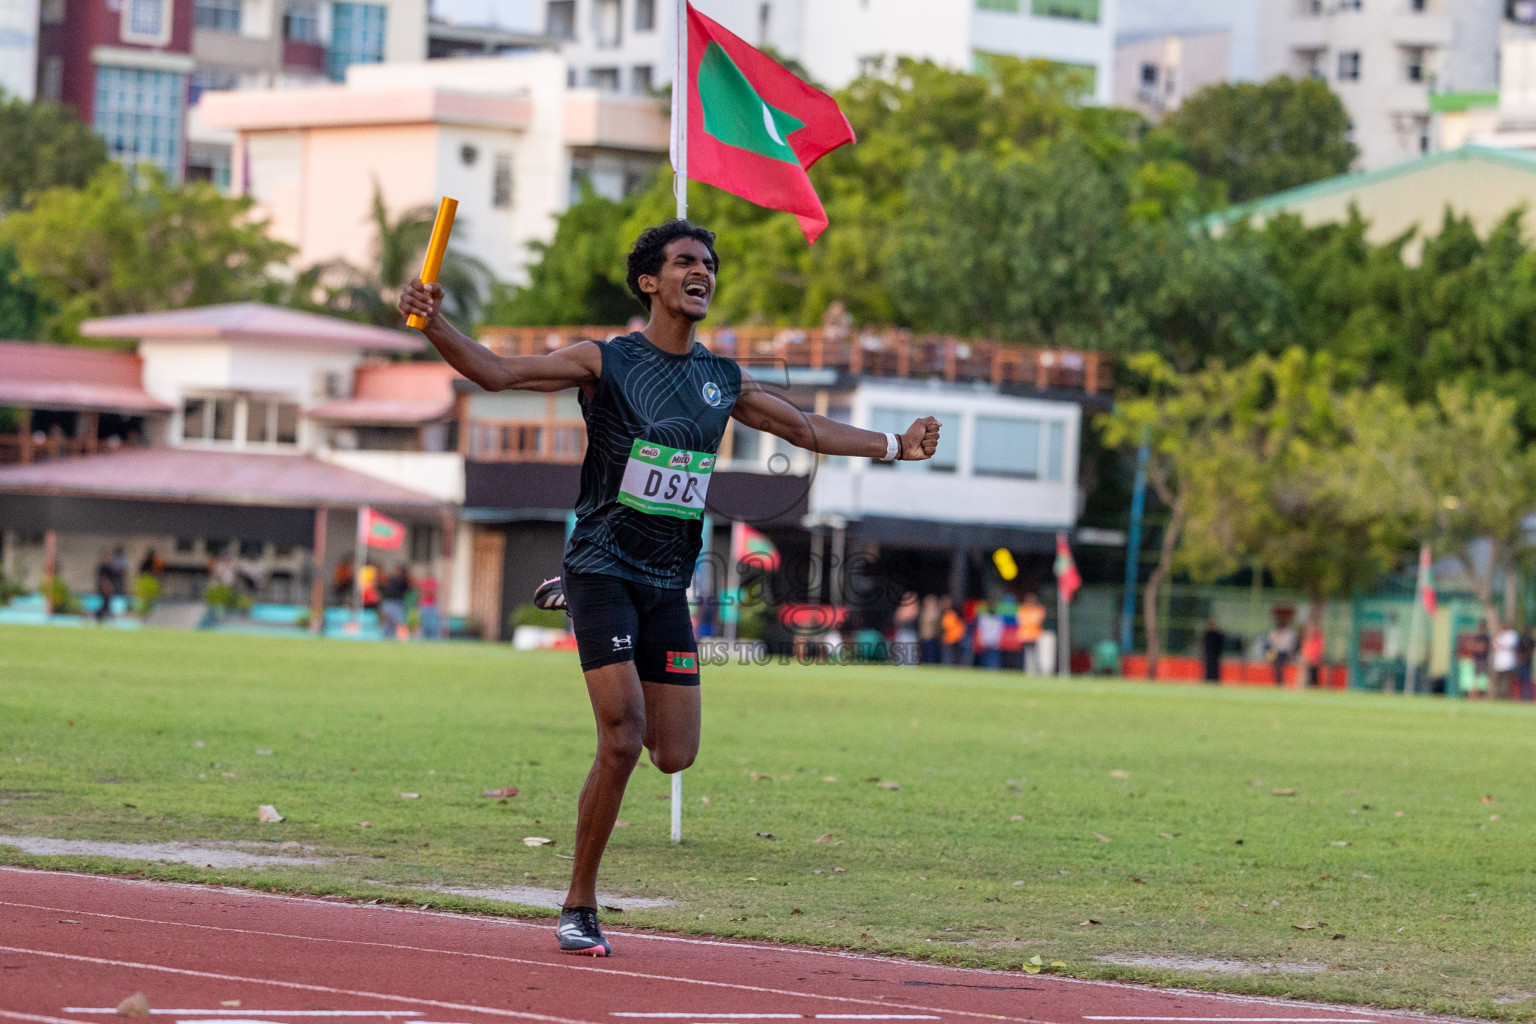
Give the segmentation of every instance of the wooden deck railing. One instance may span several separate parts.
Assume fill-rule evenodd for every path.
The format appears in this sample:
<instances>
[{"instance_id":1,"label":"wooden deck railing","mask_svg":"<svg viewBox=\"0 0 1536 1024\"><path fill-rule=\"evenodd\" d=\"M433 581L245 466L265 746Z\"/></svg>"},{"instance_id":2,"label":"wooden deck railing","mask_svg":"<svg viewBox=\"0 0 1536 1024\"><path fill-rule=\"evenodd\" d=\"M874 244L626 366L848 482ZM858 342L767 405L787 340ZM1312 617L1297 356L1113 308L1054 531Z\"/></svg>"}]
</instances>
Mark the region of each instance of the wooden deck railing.
<instances>
[{"instance_id":1,"label":"wooden deck railing","mask_svg":"<svg viewBox=\"0 0 1536 1024\"><path fill-rule=\"evenodd\" d=\"M749 367L770 365L812 369L833 368L870 376L1022 385L1044 390L1072 390L1095 394L1113 390L1110 361L1100 353L1005 344L989 340L968 340L936 335L916 335L901 329L840 330L835 328L727 327L700 329L698 339L711 350L737 359ZM582 340L611 338L626 331L620 327L493 327L481 329L481 341L500 355L543 354Z\"/></svg>"}]
</instances>

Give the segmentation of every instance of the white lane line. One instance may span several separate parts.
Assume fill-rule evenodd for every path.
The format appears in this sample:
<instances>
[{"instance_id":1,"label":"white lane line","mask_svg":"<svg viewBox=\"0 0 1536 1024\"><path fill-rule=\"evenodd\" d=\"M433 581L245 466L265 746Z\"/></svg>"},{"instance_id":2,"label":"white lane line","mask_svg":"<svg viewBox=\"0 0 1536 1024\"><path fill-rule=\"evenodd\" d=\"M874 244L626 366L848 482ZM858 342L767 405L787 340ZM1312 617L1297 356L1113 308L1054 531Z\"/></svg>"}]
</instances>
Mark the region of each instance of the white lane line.
<instances>
[{"instance_id":1,"label":"white lane line","mask_svg":"<svg viewBox=\"0 0 1536 1024\"><path fill-rule=\"evenodd\" d=\"M1107 1021L1163 1022L1198 1022L1202 1024L1278 1024L1376 1024L1372 1019L1364 1017L1332 1018L1328 1017L1206 1017L1176 1016L1104 1016L1084 1015L1084 1020Z\"/></svg>"},{"instance_id":2,"label":"white lane line","mask_svg":"<svg viewBox=\"0 0 1536 1024\"><path fill-rule=\"evenodd\" d=\"M0 1009L0 1018L29 1022L29 1024L78 1024L78 1022L67 1020L67 1019Z\"/></svg>"},{"instance_id":3,"label":"white lane line","mask_svg":"<svg viewBox=\"0 0 1536 1024\"><path fill-rule=\"evenodd\" d=\"M1013 1021L1017 1024L1055 1024L1047 1020L1015 1017L863 998L820 994L726 982L618 970L565 962L535 960L498 955L352 939L333 938L135 917L93 911L44 907L0 901L0 906L24 907L132 922L276 938L361 946L484 960L548 968L557 968L625 977L841 1003L920 1011L991 1020ZM456 1004L431 1004L452 1006Z\"/></svg>"},{"instance_id":4,"label":"white lane line","mask_svg":"<svg viewBox=\"0 0 1536 1024\"><path fill-rule=\"evenodd\" d=\"M610 1016L626 1018L669 1019L678 1019L699 1020L706 1017L715 1020L776 1019L803 1019L806 1015L797 1013L716 1013L704 1014L693 1012L619 1012L611 1012Z\"/></svg>"},{"instance_id":5,"label":"white lane line","mask_svg":"<svg viewBox=\"0 0 1536 1024\"><path fill-rule=\"evenodd\" d=\"M250 898L314 907L329 907L427 917L464 924L472 921L489 926L544 930L550 925L508 918L474 917L452 912L304 896L259 892L234 886L183 883L1 865L0 872L90 883L100 882L183 893ZM611 929L606 933L641 940L758 951L787 956L803 956L872 963L973 977L987 976L1019 979L1016 971L957 967L920 961L895 961L889 957L851 951L810 949L788 945L719 940ZM1142 984L1052 975L1046 984L1098 988L1125 992L1187 998L1199 1001L1292 1009L1295 1001L1282 998L1213 992L1170 987L1153 990ZM1458 1020L1410 1011L1392 1011L1375 1015L1402 1021ZM1341 1013L1363 1013L1343 1004L1315 1003L1317 1010ZM56 908L0 903L4 905L104 916L76 908ZM1036 976L1028 980L1039 982L1045 979ZM988 1017L985 1013L961 1015Z\"/></svg>"},{"instance_id":6,"label":"white lane line","mask_svg":"<svg viewBox=\"0 0 1536 1024\"><path fill-rule=\"evenodd\" d=\"M253 1010L222 1008L218 1009L171 1009L153 1008L148 1011L154 1015L181 1016L198 1015L236 1017L255 1017L276 1016L299 1017L422 1017L422 1011L329 1010ZM62 1012L80 1014L97 1014L114 1015L118 1012L114 1008L95 1008L65 1007ZM412 1024L425 1024L425 1022L412 1022Z\"/></svg>"},{"instance_id":7,"label":"white lane line","mask_svg":"<svg viewBox=\"0 0 1536 1024\"><path fill-rule=\"evenodd\" d=\"M295 990L410 1003L460 1011L544 1022L548 1024L595 1024L589 1021L482 1006L314 984L195 970L140 962L118 960L22 947L0 946L0 952L45 957L102 966L118 967L217 980L278 987Z\"/></svg>"},{"instance_id":8,"label":"white lane line","mask_svg":"<svg viewBox=\"0 0 1536 1024\"><path fill-rule=\"evenodd\" d=\"M816 1014L816 1019L855 1020L936 1020L940 1017L920 1015L885 1014Z\"/></svg>"}]
</instances>

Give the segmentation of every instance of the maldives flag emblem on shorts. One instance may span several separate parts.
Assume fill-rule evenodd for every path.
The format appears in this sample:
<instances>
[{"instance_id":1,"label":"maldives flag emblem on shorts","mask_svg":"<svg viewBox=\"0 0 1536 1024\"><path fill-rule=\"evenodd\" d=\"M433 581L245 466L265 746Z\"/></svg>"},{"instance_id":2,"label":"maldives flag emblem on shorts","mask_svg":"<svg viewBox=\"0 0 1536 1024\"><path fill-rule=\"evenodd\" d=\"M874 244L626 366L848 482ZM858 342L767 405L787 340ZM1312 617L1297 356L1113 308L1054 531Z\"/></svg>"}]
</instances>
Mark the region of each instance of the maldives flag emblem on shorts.
<instances>
[{"instance_id":1,"label":"maldives flag emblem on shorts","mask_svg":"<svg viewBox=\"0 0 1536 1024\"><path fill-rule=\"evenodd\" d=\"M698 674L697 654L690 652L668 652L666 671L687 674Z\"/></svg>"}]
</instances>

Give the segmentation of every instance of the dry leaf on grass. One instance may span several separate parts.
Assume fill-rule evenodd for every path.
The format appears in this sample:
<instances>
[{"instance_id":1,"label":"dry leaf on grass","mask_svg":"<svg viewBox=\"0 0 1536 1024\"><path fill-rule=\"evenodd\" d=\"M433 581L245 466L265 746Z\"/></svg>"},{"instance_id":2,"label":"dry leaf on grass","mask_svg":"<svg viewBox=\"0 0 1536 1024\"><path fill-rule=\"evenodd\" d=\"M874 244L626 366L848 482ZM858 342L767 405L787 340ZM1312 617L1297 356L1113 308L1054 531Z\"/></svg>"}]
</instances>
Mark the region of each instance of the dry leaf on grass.
<instances>
[{"instance_id":1,"label":"dry leaf on grass","mask_svg":"<svg viewBox=\"0 0 1536 1024\"><path fill-rule=\"evenodd\" d=\"M417 799L421 796L419 793L409 792L399 792L399 796L404 799Z\"/></svg>"},{"instance_id":2,"label":"dry leaf on grass","mask_svg":"<svg viewBox=\"0 0 1536 1024\"><path fill-rule=\"evenodd\" d=\"M135 992L121 1001L114 1010L117 1015L136 1018L147 1017L152 1014L146 997L142 992Z\"/></svg>"},{"instance_id":3,"label":"dry leaf on grass","mask_svg":"<svg viewBox=\"0 0 1536 1024\"><path fill-rule=\"evenodd\" d=\"M820 836L813 841L816 843L827 843L831 841L833 833L828 833Z\"/></svg>"},{"instance_id":4,"label":"dry leaf on grass","mask_svg":"<svg viewBox=\"0 0 1536 1024\"><path fill-rule=\"evenodd\" d=\"M260 805L258 808L258 821L264 823L278 823L284 820L273 805Z\"/></svg>"},{"instance_id":5,"label":"dry leaf on grass","mask_svg":"<svg viewBox=\"0 0 1536 1024\"><path fill-rule=\"evenodd\" d=\"M1292 797L1296 795L1296 790L1289 788L1276 788L1272 790L1272 796L1288 797Z\"/></svg>"},{"instance_id":6,"label":"dry leaf on grass","mask_svg":"<svg viewBox=\"0 0 1536 1024\"><path fill-rule=\"evenodd\" d=\"M373 823L370 821L363 821L358 823L357 827L364 828L369 828L373 827Z\"/></svg>"},{"instance_id":7,"label":"dry leaf on grass","mask_svg":"<svg viewBox=\"0 0 1536 1024\"><path fill-rule=\"evenodd\" d=\"M1080 926L1093 926L1100 925L1102 922L1096 919L1092 919L1090 918L1080 923Z\"/></svg>"},{"instance_id":8,"label":"dry leaf on grass","mask_svg":"<svg viewBox=\"0 0 1536 1024\"><path fill-rule=\"evenodd\" d=\"M822 776L822 782L836 782L838 778L834 775Z\"/></svg>"},{"instance_id":9,"label":"dry leaf on grass","mask_svg":"<svg viewBox=\"0 0 1536 1024\"><path fill-rule=\"evenodd\" d=\"M1097 842L1108 843L1112 840L1096 831L1092 833Z\"/></svg>"},{"instance_id":10,"label":"dry leaf on grass","mask_svg":"<svg viewBox=\"0 0 1536 1024\"><path fill-rule=\"evenodd\" d=\"M1481 802L1486 805L1491 805L1494 801L1492 794L1483 794L1481 798Z\"/></svg>"},{"instance_id":11,"label":"dry leaf on grass","mask_svg":"<svg viewBox=\"0 0 1536 1024\"><path fill-rule=\"evenodd\" d=\"M519 795L519 789L515 786L505 786L500 788L483 790L482 796L488 798L506 798Z\"/></svg>"},{"instance_id":12,"label":"dry leaf on grass","mask_svg":"<svg viewBox=\"0 0 1536 1024\"><path fill-rule=\"evenodd\" d=\"M1115 769L1110 772L1111 777L1118 778L1129 778L1129 773L1123 769Z\"/></svg>"},{"instance_id":13,"label":"dry leaf on grass","mask_svg":"<svg viewBox=\"0 0 1536 1024\"><path fill-rule=\"evenodd\" d=\"M1302 931L1315 930L1319 926L1315 925L1292 925L1293 929Z\"/></svg>"},{"instance_id":14,"label":"dry leaf on grass","mask_svg":"<svg viewBox=\"0 0 1536 1024\"><path fill-rule=\"evenodd\" d=\"M541 837L532 836L526 837L522 840L526 846L533 847L554 845L554 840L549 838Z\"/></svg>"},{"instance_id":15,"label":"dry leaf on grass","mask_svg":"<svg viewBox=\"0 0 1536 1024\"><path fill-rule=\"evenodd\" d=\"M620 820L615 822L615 828L625 827L629 827L629 822Z\"/></svg>"},{"instance_id":16,"label":"dry leaf on grass","mask_svg":"<svg viewBox=\"0 0 1536 1024\"><path fill-rule=\"evenodd\" d=\"M755 833L757 837L772 840L776 840L777 836L768 832L760 832Z\"/></svg>"},{"instance_id":17,"label":"dry leaf on grass","mask_svg":"<svg viewBox=\"0 0 1536 1024\"><path fill-rule=\"evenodd\" d=\"M1183 833L1174 833L1160 832L1158 834L1160 838L1173 839L1180 837Z\"/></svg>"},{"instance_id":18,"label":"dry leaf on grass","mask_svg":"<svg viewBox=\"0 0 1536 1024\"><path fill-rule=\"evenodd\" d=\"M899 782L891 781L883 781L878 783L878 787L887 790L899 790L901 787Z\"/></svg>"}]
</instances>

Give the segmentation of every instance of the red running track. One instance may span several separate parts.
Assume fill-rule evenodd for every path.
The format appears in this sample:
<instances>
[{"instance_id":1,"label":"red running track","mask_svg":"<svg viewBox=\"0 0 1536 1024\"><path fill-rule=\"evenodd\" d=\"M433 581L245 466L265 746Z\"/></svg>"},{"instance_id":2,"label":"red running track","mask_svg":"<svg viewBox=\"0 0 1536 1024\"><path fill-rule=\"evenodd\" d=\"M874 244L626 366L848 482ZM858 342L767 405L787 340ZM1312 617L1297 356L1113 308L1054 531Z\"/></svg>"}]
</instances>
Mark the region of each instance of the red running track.
<instances>
[{"instance_id":1,"label":"red running track","mask_svg":"<svg viewBox=\"0 0 1536 1024\"><path fill-rule=\"evenodd\" d=\"M241 890L0 867L0 1024L111 1024L117 1004L130 993L145 992L154 1015L145 1024L779 1024L973 1024L995 1020L1035 1024L1246 1024L1423 1024L1425 1017L1271 999L1224 996L1041 976L957 969L853 954L612 930L617 956L601 961L555 952L551 920L521 921L255 893Z\"/></svg>"}]
</instances>

